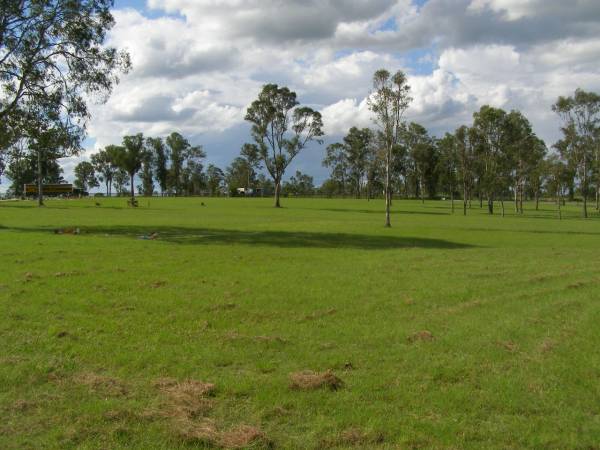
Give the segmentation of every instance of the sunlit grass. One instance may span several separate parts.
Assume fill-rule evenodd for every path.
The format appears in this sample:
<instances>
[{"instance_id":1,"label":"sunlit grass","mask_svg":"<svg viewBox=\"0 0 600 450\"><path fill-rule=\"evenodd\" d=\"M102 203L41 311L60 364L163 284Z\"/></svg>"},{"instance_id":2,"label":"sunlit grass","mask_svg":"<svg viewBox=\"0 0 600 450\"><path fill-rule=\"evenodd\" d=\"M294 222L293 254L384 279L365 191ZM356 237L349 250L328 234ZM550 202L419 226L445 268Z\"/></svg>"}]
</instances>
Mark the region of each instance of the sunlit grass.
<instances>
[{"instance_id":1,"label":"sunlit grass","mask_svg":"<svg viewBox=\"0 0 600 450\"><path fill-rule=\"evenodd\" d=\"M467 217L450 213L448 202L394 201L391 229L385 229L382 201L283 199L283 209L272 209L270 199L151 199L141 199L139 209L127 208L125 199L50 201L41 210L28 202L0 202L0 411L0 448L204 448L176 425L166 392L154 386L157 378L192 379L215 384L210 409L194 421L209 420L223 432L247 425L260 430L265 438L254 442L253 447L309 448L594 448L600 441L599 389L600 303L600 219L581 220L578 205L568 205L559 221L553 203L543 203L539 212L529 205L523 217L514 215L507 203L507 217L489 216L475 204ZM343 389L290 390L289 373L330 370L344 382ZM54 230L79 228L81 234L55 234ZM143 239L157 232L157 240Z\"/></svg>"}]
</instances>

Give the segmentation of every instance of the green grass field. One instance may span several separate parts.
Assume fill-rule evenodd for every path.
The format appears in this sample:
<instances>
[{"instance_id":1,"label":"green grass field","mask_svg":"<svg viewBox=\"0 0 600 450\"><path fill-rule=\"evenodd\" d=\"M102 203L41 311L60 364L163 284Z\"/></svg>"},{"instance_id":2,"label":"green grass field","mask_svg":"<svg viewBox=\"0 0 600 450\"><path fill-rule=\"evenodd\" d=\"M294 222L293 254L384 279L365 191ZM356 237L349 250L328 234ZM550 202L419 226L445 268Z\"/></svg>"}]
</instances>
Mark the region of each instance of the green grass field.
<instances>
[{"instance_id":1,"label":"green grass field","mask_svg":"<svg viewBox=\"0 0 600 450\"><path fill-rule=\"evenodd\" d=\"M577 205L566 206L566 220L558 221L553 204L543 204L538 212L529 207L524 216L491 217L474 205L468 217L450 214L448 202L395 201L391 229L385 229L382 201L283 199L283 210L271 208L272 199L141 199L139 209L126 208L124 199L68 201L50 201L40 210L31 202L0 202L0 449L205 448L212 445L229 447L299 449L335 448L600 449L600 219L581 220ZM290 389L290 373L331 370L345 384L339 389ZM207 395L186 379L214 383L214 392ZM55 234L54 228L80 227L81 235ZM156 232L156 241L138 238Z\"/></svg>"}]
</instances>

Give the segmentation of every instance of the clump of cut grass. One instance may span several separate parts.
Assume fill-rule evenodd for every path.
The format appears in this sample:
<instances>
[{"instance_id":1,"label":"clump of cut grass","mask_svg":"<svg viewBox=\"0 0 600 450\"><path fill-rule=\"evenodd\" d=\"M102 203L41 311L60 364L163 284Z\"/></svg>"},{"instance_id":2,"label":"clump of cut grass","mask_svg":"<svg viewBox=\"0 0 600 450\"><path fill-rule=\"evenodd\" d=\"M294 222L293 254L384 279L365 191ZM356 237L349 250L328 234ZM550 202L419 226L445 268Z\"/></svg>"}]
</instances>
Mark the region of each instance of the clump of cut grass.
<instances>
[{"instance_id":1,"label":"clump of cut grass","mask_svg":"<svg viewBox=\"0 0 600 450\"><path fill-rule=\"evenodd\" d=\"M422 341L426 342L434 340L434 336L433 335L430 331L426 330L422 330L415 333L407 337L408 342L411 343Z\"/></svg>"},{"instance_id":2,"label":"clump of cut grass","mask_svg":"<svg viewBox=\"0 0 600 450\"><path fill-rule=\"evenodd\" d=\"M96 393L112 397L118 397L127 395L128 391L124 383L120 379L91 372L82 372L74 377L75 382L86 386Z\"/></svg>"},{"instance_id":3,"label":"clump of cut grass","mask_svg":"<svg viewBox=\"0 0 600 450\"><path fill-rule=\"evenodd\" d=\"M327 388L333 391L339 390L344 386L344 382L330 370L321 373L307 370L300 372L293 373L289 375L290 383L290 388L296 390L313 390L323 388Z\"/></svg>"}]
</instances>

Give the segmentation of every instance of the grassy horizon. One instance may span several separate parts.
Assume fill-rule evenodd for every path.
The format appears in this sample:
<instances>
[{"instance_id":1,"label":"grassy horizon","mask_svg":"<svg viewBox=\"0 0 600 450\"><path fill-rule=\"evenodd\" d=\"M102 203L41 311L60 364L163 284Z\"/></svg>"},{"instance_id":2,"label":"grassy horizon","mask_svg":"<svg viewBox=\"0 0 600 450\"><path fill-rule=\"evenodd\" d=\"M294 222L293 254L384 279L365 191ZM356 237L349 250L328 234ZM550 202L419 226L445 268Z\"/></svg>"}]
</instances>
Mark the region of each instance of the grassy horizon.
<instances>
[{"instance_id":1,"label":"grassy horizon","mask_svg":"<svg viewBox=\"0 0 600 450\"><path fill-rule=\"evenodd\" d=\"M210 445L236 446L227 433L252 427L264 436L243 448L596 448L600 439L599 391L600 367L599 347L600 221L596 212L589 220L580 219L579 205L567 205L558 221L553 203L541 203L539 212L527 203L524 216L515 215L511 203L505 202L507 217L489 216L476 203L464 218L458 201L452 216L448 202L394 200L391 230L384 228L383 201L282 198L283 209L272 208L272 199L140 198L140 208L126 208L126 199L49 200L43 209L30 202L0 202L0 294L2 351L0 355L0 448L206 448ZM159 383L167 377L177 381L194 380L214 384L214 392L182 420L180 398ZM305 371L332 372L344 382L342 389L291 390L290 374ZM220 433L216 439L199 439L194 427L208 424ZM81 235L55 234L54 229L79 228ZM157 240L142 239L157 232Z\"/></svg>"}]
</instances>

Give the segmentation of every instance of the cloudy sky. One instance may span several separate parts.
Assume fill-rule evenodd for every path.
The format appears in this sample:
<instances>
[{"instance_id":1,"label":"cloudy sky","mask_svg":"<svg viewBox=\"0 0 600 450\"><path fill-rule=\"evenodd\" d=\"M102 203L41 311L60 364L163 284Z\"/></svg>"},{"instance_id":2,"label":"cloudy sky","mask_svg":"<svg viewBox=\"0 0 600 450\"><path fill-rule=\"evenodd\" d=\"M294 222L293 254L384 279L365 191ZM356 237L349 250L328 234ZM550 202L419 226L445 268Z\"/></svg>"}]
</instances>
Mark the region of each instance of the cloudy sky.
<instances>
[{"instance_id":1,"label":"cloudy sky","mask_svg":"<svg viewBox=\"0 0 600 450\"><path fill-rule=\"evenodd\" d=\"M130 51L133 67L105 105L94 106L87 156L97 148L120 142L122 135L142 132L149 136L161 136L177 130L205 148L209 161L224 168L250 138L243 116L248 105L267 81L283 84L298 92L299 100L323 112L328 143L340 138L352 125L370 126L370 119L365 97L369 94L373 71L383 67L408 72L414 100L407 117L424 124L437 136L470 121L472 113L483 104L524 111L540 136L552 145L558 135L558 121L549 108L559 95L569 95L577 87L600 92L600 0L129 0L116 0L114 14L116 22L108 44ZM321 165L325 146L314 146L302 153L289 169L309 172L318 184L328 175ZM67 159L65 167L68 179L75 161Z\"/></svg>"}]
</instances>

